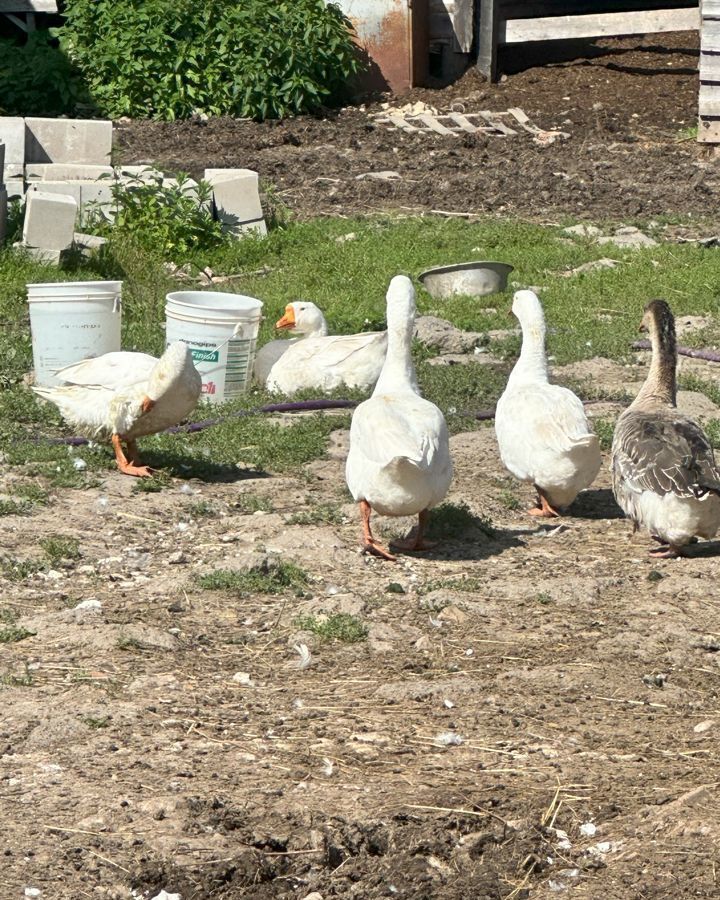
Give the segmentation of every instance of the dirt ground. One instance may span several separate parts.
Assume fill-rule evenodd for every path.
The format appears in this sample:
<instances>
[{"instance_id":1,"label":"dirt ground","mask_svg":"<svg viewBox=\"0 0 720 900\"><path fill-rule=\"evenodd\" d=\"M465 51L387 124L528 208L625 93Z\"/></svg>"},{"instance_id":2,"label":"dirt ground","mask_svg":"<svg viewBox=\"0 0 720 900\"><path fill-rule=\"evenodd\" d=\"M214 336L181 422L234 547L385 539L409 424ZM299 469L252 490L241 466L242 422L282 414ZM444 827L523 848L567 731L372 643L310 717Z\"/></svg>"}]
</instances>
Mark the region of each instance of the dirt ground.
<instances>
[{"instance_id":1,"label":"dirt ground","mask_svg":"<svg viewBox=\"0 0 720 900\"><path fill-rule=\"evenodd\" d=\"M0 646L0 899L39 895L44 900L152 898L163 890L187 900L382 898L506 900L568 896L608 900L719 896L720 828L717 764L720 674L720 559L716 545L697 545L693 560L651 561L612 501L607 468L563 520L542 526L525 514L531 493L508 478L499 461L491 426L452 438L456 475L448 500L467 504L478 521L444 537L437 550L392 564L359 555L359 516L344 492L345 431L335 431L328 456L300 471L257 473L241 467L214 482L177 480L162 493L135 493L133 480L112 472L98 490L62 490L30 517L4 517L3 555L21 560L39 557L38 535L77 537L82 556L17 582L1 577L2 607L33 635ZM522 107L541 127L561 126L571 138L542 148L524 136L475 140L401 135L373 125L366 111L262 126L250 123L121 124L117 131L125 162L160 161L192 169L225 165L250 166L275 183L298 216L396 209L512 212L538 218L566 215L707 214L717 172L709 150L676 138L695 119L696 48L684 37L655 50L635 41L615 44L611 54L525 71L492 88L469 76L451 90L413 95L441 109L467 96L468 109ZM200 588L197 576L215 569L272 570L279 560L292 561L310 574L305 590L243 596ZM647 369L588 360L557 374L576 381L605 379L609 391L634 390ZM353 644L321 639L297 621L339 613L353 614L369 627L367 639ZM319 519L328 503L343 514L339 524L291 524L298 510ZM686 409L720 419L720 412L699 395L685 395ZM356 174L393 168L402 178L389 182L356 180ZM620 406L606 401L589 407L593 417L611 419ZM299 668L301 642L312 654L310 667ZM0 492L19 476L5 469Z\"/></svg>"},{"instance_id":2,"label":"dirt ground","mask_svg":"<svg viewBox=\"0 0 720 900\"><path fill-rule=\"evenodd\" d=\"M698 37L690 33L558 46L551 63L523 68L496 85L486 84L474 70L445 90L416 90L408 97L391 100L393 106L420 101L441 112L503 111L519 106L539 128L561 130L570 136L546 146L537 145L526 131L514 136L408 134L374 122L382 107L376 102L315 118L309 117L259 124L247 121L219 120L173 123L117 123L116 134L117 155L125 164L157 162L201 176L205 167L249 167L273 185L277 198L298 216L363 214L391 209L407 213L440 210L452 213L512 214L528 218L624 218L640 216L710 216L716 210L719 180L715 150L688 137L687 129L696 125L698 88ZM526 48L523 55L506 63L516 69L533 62ZM390 181L366 177L377 172L394 172Z\"/></svg>"},{"instance_id":3,"label":"dirt ground","mask_svg":"<svg viewBox=\"0 0 720 900\"><path fill-rule=\"evenodd\" d=\"M342 489L347 431L334 432L328 456L299 472L264 474L240 469L215 482L177 481L163 493L135 493L132 479L112 473L100 489L61 492L31 518L5 517L4 554L19 559L36 558L38 534L79 538L81 558L3 587L3 604L33 636L0 646L3 711L0 727L2 864L0 897L20 897L27 886L55 899L154 897L163 889L186 900L253 898L545 898L557 895L614 900L718 896L717 734L720 643L717 545L698 545L693 560L649 560L647 538L632 535L611 498L607 468L566 518L542 526L525 514L531 492L509 480L498 459L491 426L452 438L456 474L449 501L467 504L478 521L446 536L435 551L389 563L359 555L359 516ZM278 560L295 562L311 575L304 590L241 596L199 588L197 576L216 569L271 570ZM633 393L646 370L595 359L557 373L580 382L605 372L610 390ZM351 643L321 639L297 620L340 613L355 615L369 628L367 640ZM343 515L339 524L291 524L290 517L302 510L310 517L329 504ZM718 418L720 411L701 395L683 393L681 408ZM595 418L612 418L621 406L605 401L588 407ZM312 653L310 667L299 668L301 642ZM377 521L386 540L398 523Z\"/></svg>"}]
</instances>

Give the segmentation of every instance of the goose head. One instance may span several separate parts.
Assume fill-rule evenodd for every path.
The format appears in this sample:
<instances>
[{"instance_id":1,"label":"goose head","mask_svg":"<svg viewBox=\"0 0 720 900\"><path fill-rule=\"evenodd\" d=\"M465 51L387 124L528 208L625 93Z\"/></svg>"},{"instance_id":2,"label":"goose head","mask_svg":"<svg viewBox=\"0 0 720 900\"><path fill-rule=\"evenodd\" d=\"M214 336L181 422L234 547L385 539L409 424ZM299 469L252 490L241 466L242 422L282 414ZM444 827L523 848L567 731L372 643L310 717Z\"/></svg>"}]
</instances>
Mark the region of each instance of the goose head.
<instances>
[{"instance_id":1,"label":"goose head","mask_svg":"<svg viewBox=\"0 0 720 900\"><path fill-rule=\"evenodd\" d=\"M407 276L397 275L391 281L386 294L387 308L387 320L388 332L412 332L416 313L415 296L415 290L411 280Z\"/></svg>"},{"instance_id":2,"label":"goose head","mask_svg":"<svg viewBox=\"0 0 720 900\"><path fill-rule=\"evenodd\" d=\"M530 325L535 323L544 321L544 315L541 303L537 295L532 290L518 290L513 297L512 312L520 322L521 326Z\"/></svg>"},{"instance_id":3,"label":"goose head","mask_svg":"<svg viewBox=\"0 0 720 900\"><path fill-rule=\"evenodd\" d=\"M656 299L651 301L646 305L639 329L640 331L649 333L652 342L666 348L675 348L675 331L674 316L667 302L662 299Z\"/></svg>"},{"instance_id":4,"label":"goose head","mask_svg":"<svg viewBox=\"0 0 720 900\"><path fill-rule=\"evenodd\" d=\"M169 345L152 370L148 379L147 388L147 396L151 401L156 402L165 394L167 390L177 384L179 380L186 380L193 385L197 384L199 394L201 379L194 365L190 348L184 341L175 341Z\"/></svg>"},{"instance_id":5,"label":"goose head","mask_svg":"<svg viewBox=\"0 0 720 900\"><path fill-rule=\"evenodd\" d=\"M328 332L326 320L320 309L313 303L309 301L295 301L285 307L284 315L278 320L275 327L282 330L289 330L304 335L312 334L324 337Z\"/></svg>"}]
</instances>

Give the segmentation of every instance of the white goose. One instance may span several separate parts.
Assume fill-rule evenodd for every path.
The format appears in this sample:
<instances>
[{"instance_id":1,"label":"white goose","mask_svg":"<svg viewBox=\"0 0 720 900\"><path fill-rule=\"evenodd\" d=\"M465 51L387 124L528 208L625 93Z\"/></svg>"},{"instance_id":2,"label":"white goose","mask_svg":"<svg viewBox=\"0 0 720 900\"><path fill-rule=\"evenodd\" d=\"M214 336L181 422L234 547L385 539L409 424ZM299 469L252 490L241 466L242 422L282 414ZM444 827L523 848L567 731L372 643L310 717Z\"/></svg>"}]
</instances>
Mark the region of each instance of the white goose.
<instances>
[{"instance_id":1,"label":"white goose","mask_svg":"<svg viewBox=\"0 0 720 900\"><path fill-rule=\"evenodd\" d=\"M329 391L342 385L364 389L372 387L377 380L384 361L387 347L387 336L385 332L371 332L348 335L329 335L326 321L320 309L310 301L297 301L287 305L283 317L276 323L276 328L289 330L300 335L300 339L271 341L259 349L254 366L254 377L269 389L290 395L307 388Z\"/></svg>"},{"instance_id":2,"label":"white goose","mask_svg":"<svg viewBox=\"0 0 720 900\"><path fill-rule=\"evenodd\" d=\"M647 378L636 398L618 420L614 435L611 456L613 491L617 502L637 528L644 527L662 546L651 551L652 556L670 558L682 555L684 546L698 537L712 538L720 526L720 473L709 441L699 424L676 409L676 364L677 360L674 318L665 300L653 300L646 307L640 330L649 330L653 357Z\"/></svg>"},{"instance_id":3,"label":"white goose","mask_svg":"<svg viewBox=\"0 0 720 900\"><path fill-rule=\"evenodd\" d=\"M538 495L538 506L528 511L532 515L550 517L559 515L558 509L569 506L580 491L590 485L600 469L601 455L598 438L591 432L581 401L571 390L549 383L545 347L545 319L539 299L532 291L522 290L514 294L512 310L520 321L523 335L521 354L509 377L506 389L498 401L495 416L495 429L503 463L516 478L534 485Z\"/></svg>"},{"instance_id":4,"label":"white goose","mask_svg":"<svg viewBox=\"0 0 720 900\"><path fill-rule=\"evenodd\" d=\"M442 412L433 404L420 396L411 355L411 346L415 313L415 292L409 277L397 276L392 279L387 294L388 347L386 360L372 396L354 410L350 432L350 447L346 467L346 479L349 490L360 506L365 550L388 560L396 559L372 536L370 524L371 511L390 516L419 515L418 530L407 540L396 545L404 549L423 550L434 546L423 539L428 510L440 503L447 493L452 477L448 431Z\"/></svg>"},{"instance_id":5,"label":"white goose","mask_svg":"<svg viewBox=\"0 0 720 900\"><path fill-rule=\"evenodd\" d=\"M190 350L183 341L170 344L160 359L138 352L110 352L99 357L84 360L59 370L56 374L67 385L56 387L33 387L35 393L56 405L65 419L87 437L111 439L118 467L124 474L141 477L151 476L151 470L140 462L136 441L140 437L156 433L178 423L188 415L197 404L201 391L201 377L194 366ZM126 444L128 455L123 452L122 441Z\"/></svg>"}]
</instances>

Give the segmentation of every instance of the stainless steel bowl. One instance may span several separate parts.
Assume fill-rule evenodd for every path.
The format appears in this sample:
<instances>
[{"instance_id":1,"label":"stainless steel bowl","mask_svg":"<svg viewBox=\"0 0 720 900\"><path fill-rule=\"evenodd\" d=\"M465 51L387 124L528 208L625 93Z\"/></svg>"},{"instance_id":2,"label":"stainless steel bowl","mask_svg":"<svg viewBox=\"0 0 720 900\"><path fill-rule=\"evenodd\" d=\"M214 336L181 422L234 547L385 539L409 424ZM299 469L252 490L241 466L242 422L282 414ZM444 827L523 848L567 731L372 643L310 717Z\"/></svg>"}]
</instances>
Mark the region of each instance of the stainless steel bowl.
<instances>
[{"instance_id":1,"label":"stainless steel bowl","mask_svg":"<svg viewBox=\"0 0 720 900\"><path fill-rule=\"evenodd\" d=\"M506 263L487 261L474 261L433 268L419 274L419 279L431 296L442 299L455 295L482 296L506 290L508 276L514 267Z\"/></svg>"}]
</instances>

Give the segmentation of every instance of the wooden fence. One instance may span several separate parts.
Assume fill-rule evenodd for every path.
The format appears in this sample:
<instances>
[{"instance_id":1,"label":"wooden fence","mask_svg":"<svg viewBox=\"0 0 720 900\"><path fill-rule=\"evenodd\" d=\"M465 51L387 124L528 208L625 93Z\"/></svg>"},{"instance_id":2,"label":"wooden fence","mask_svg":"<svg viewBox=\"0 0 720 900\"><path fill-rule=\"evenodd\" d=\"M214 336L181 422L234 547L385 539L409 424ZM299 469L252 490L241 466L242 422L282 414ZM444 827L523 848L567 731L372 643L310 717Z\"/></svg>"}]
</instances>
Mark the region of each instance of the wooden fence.
<instances>
[{"instance_id":1,"label":"wooden fence","mask_svg":"<svg viewBox=\"0 0 720 900\"><path fill-rule=\"evenodd\" d=\"M701 8L701 48L699 69L700 77L698 140L709 142L720 142L720 0L703 0Z\"/></svg>"}]
</instances>

